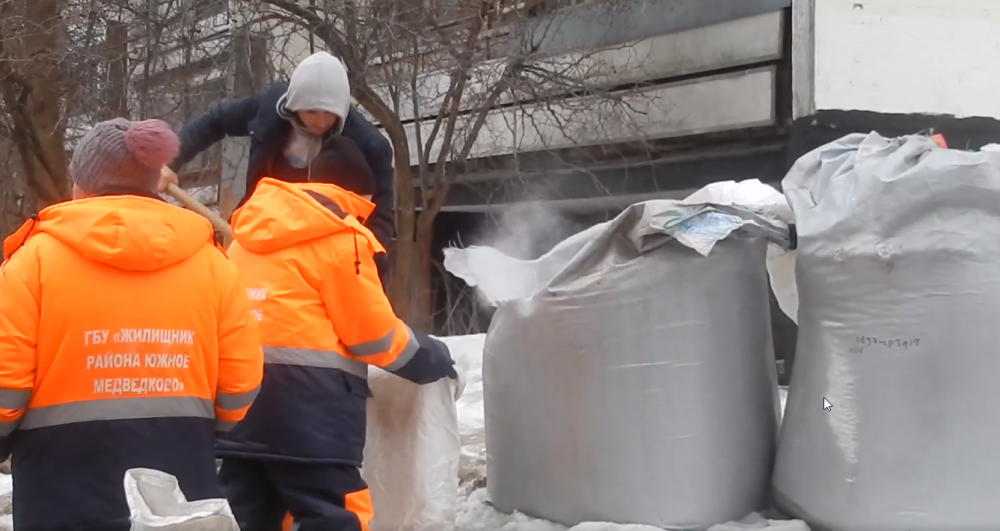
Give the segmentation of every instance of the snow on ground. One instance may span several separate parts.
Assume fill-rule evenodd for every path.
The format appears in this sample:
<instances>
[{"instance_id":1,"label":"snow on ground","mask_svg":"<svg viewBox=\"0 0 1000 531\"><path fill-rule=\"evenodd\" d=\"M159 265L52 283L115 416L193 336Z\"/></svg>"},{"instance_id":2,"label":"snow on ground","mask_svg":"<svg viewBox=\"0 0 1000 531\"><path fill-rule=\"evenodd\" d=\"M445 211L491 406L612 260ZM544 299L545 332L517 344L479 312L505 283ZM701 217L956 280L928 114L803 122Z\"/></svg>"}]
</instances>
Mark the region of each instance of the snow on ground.
<instances>
[{"instance_id":1,"label":"snow on ground","mask_svg":"<svg viewBox=\"0 0 1000 531\"><path fill-rule=\"evenodd\" d=\"M13 487L12 480L12 476L7 474L0 474L0 531L13 531L12 504L12 493Z\"/></svg>"},{"instance_id":2,"label":"snow on ground","mask_svg":"<svg viewBox=\"0 0 1000 531\"><path fill-rule=\"evenodd\" d=\"M529 517L519 513L508 515L498 512L489 505L485 486L486 470L485 430L483 402L482 358L486 334L465 336L445 337L439 339L447 343L456 362L466 380L466 389L457 405L460 431L462 442L462 455L460 467L460 499L456 525L457 531L567 531L566 526ZM712 527L709 531L733 531L755 529L766 529L770 531L808 531L808 527L800 521L783 521L767 520L757 515L750 515L744 520ZM628 525L588 522L572 527L569 531L662 531L658 528L641 525ZM783 412L787 394L783 387L779 392Z\"/></svg>"}]
</instances>

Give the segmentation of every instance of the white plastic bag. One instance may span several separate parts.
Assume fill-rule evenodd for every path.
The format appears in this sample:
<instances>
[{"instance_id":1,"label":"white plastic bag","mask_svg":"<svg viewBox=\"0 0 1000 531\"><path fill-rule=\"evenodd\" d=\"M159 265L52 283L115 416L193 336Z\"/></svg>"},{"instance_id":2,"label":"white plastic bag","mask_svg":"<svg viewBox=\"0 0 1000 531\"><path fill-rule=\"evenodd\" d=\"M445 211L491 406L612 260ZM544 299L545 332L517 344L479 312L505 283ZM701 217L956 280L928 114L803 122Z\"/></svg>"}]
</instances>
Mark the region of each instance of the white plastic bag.
<instances>
[{"instance_id":1,"label":"white plastic bag","mask_svg":"<svg viewBox=\"0 0 1000 531\"><path fill-rule=\"evenodd\" d=\"M195 501L187 501L175 477L162 471L140 468L126 470L124 478L124 487L127 500L130 509L131 531L240 531L226 499L211 499Z\"/></svg>"},{"instance_id":2,"label":"white plastic bag","mask_svg":"<svg viewBox=\"0 0 1000 531\"><path fill-rule=\"evenodd\" d=\"M428 385L418 385L371 366L369 373L369 383L373 396L367 404L367 437L362 474L370 489L374 515L369 527L373 531L396 531L447 530L454 529L458 502L458 477L461 452L456 403L464 389L464 378L457 381L447 378Z\"/></svg>"}]
</instances>

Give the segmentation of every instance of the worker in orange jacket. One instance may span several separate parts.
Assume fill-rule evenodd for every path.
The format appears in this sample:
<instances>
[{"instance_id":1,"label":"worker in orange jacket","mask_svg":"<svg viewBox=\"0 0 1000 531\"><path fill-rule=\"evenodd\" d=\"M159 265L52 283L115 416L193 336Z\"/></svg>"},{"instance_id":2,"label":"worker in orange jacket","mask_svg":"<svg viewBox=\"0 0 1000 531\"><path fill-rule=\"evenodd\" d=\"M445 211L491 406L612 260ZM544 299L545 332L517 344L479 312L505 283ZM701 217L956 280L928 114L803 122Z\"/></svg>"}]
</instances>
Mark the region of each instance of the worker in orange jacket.
<instances>
[{"instance_id":1,"label":"worker in orange jacket","mask_svg":"<svg viewBox=\"0 0 1000 531\"><path fill-rule=\"evenodd\" d=\"M157 469L176 476L186 496L192 500L223 497L217 482L214 449L217 432L225 432L243 418L260 387L264 363L257 330L235 268L213 242L211 224L195 214L163 202L155 193L162 166L176 155L178 140L167 124L158 120L135 122L118 119L99 124L84 136L72 156L70 168L75 200L46 208L4 241L0 288L0 460L12 456L15 529L31 531L80 530L128 531L132 526L122 483L127 469L138 467Z\"/></svg>"},{"instance_id":2,"label":"worker in orange jacket","mask_svg":"<svg viewBox=\"0 0 1000 531\"><path fill-rule=\"evenodd\" d=\"M384 250L363 222L375 208L369 199L375 188L374 177L358 147L347 137L331 137L331 146L312 163L309 183L291 183L264 178L248 201L233 217L234 241L227 252L240 271L260 327L265 357L265 377L260 396L244 421L219 442L219 454L224 458L219 477L242 531L278 531L287 510L302 531L365 531L373 512L367 486L360 475L365 438L368 365L375 365L421 385L447 377L457 378L450 353L442 342L409 329L394 313L382 289L373 255Z\"/></svg>"}]
</instances>

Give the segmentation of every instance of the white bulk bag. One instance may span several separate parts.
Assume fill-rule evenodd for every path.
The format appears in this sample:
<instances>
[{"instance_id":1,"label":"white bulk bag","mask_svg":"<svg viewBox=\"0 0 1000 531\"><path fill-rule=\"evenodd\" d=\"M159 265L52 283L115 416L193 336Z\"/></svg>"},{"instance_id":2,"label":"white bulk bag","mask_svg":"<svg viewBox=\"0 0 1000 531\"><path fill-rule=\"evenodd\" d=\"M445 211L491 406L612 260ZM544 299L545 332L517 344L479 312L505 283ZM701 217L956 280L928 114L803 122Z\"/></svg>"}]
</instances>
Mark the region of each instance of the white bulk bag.
<instances>
[{"instance_id":1,"label":"white bulk bag","mask_svg":"<svg viewBox=\"0 0 1000 531\"><path fill-rule=\"evenodd\" d=\"M362 474L371 492L374 516L370 524L371 531L446 531L454 528L458 501L459 467L461 452L456 403L463 390L463 380L443 379L428 385L418 385L371 366L369 373L369 383L373 396L367 403L367 437Z\"/></svg>"}]
</instances>

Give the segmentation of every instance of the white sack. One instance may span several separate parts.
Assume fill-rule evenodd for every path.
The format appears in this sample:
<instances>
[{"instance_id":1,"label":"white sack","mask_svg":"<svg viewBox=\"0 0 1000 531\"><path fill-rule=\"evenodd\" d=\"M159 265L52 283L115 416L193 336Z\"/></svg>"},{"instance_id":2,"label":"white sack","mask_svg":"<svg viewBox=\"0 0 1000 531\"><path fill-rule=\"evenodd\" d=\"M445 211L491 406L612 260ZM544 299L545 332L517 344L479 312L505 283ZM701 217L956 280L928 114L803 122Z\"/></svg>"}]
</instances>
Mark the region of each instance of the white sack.
<instances>
[{"instance_id":1,"label":"white sack","mask_svg":"<svg viewBox=\"0 0 1000 531\"><path fill-rule=\"evenodd\" d=\"M367 403L367 437L362 474L370 489L374 514L370 527L372 531L433 531L454 529L458 500L459 465L461 454L456 402L464 389L464 378L457 381L447 378L423 386L415 384L372 366L369 372L369 383L373 396ZM461 367L455 367L461 376Z\"/></svg>"},{"instance_id":2,"label":"white sack","mask_svg":"<svg viewBox=\"0 0 1000 531\"><path fill-rule=\"evenodd\" d=\"M240 531L226 498L194 501L187 501L175 477L162 471L140 468L126 470L124 478L124 487L127 501L130 509L131 531Z\"/></svg>"},{"instance_id":3,"label":"white sack","mask_svg":"<svg viewBox=\"0 0 1000 531\"><path fill-rule=\"evenodd\" d=\"M502 302L531 296L541 287L547 284L581 248L606 227L607 222L593 226L567 238L537 260L521 260L507 255L491 247L481 246L471 246L465 249L449 248L444 250L444 266L447 271L466 282L471 287L476 287L479 292L492 306Z\"/></svg>"}]
</instances>

